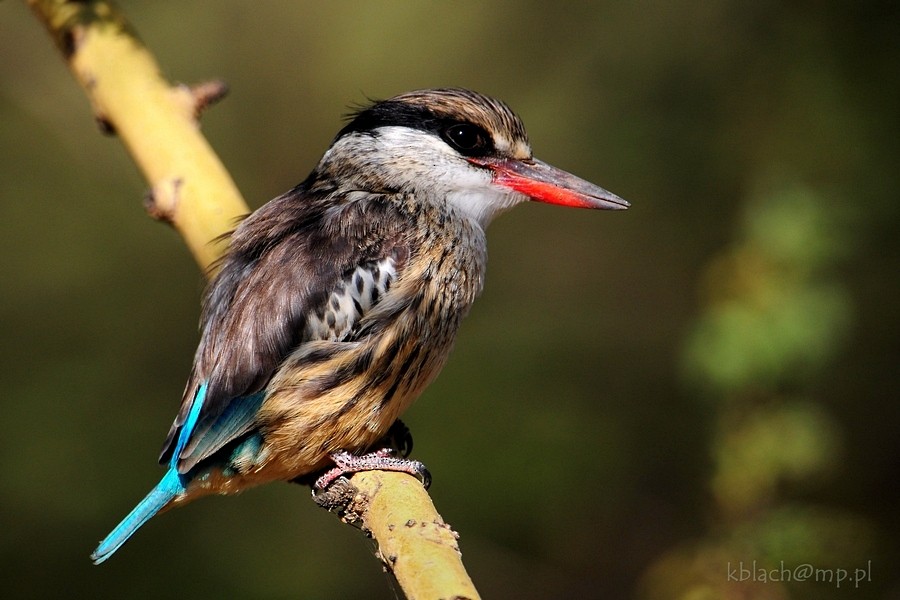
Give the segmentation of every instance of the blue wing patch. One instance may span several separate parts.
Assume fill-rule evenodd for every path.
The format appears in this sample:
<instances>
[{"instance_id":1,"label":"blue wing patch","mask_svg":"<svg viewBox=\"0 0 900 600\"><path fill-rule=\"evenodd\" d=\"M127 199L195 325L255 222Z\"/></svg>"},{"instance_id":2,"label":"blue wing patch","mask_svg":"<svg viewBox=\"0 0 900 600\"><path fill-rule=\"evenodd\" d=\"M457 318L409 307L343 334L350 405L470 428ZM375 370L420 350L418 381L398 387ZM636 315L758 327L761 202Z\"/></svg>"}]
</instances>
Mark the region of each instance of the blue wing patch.
<instances>
[{"instance_id":1,"label":"blue wing patch","mask_svg":"<svg viewBox=\"0 0 900 600\"><path fill-rule=\"evenodd\" d=\"M231 400L225 410L205 432L190 439L197 422L198 406L205 398L206 386L205 382L201 386L178 440L173 460L181 472L186 472L202 460L210 456L225 446L253 429L256 425L256 417L265 398L265 390L251 395L239 397Z\"/></svg>"}]
</instances>

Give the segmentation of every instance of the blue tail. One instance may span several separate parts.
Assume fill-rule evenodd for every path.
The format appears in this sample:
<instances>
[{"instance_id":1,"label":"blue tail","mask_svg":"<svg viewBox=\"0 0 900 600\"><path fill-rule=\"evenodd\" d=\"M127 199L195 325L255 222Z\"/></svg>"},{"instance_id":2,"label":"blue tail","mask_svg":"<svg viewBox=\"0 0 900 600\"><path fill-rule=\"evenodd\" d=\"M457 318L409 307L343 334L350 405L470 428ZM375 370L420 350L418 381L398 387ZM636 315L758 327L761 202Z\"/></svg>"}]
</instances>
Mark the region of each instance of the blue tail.
<instances>
[{"instance_id":1,"label":"blue tail","mask_svg":"<svg viewBox=\"0 0 900 600\"><path fill-rule=\"evenodd\" d=\"M156 486L113 530L99 545L90 557L95 564L99 564L105 561L127 541L138 529L173 499L177 495L184 492L185 488L180 475L174 469L170 469Z\"/></svg>"},{"instance_id":2,"label":"blue tail","mask_svg":"<svg viewBox=\"0 0 900 600\"><path fill-rule=\"evenodd\" d=\"M156 487L127 515L99 545L90 557L95 565L104 562L126 542L139 528L168 504L176 496L185 492L188 476L179 474L177 466L180 455L196 425L206 394L207 385L205 381L199 388L194 398L187 418L181 430L168 470Z\"/></svg>"}]
</instances>

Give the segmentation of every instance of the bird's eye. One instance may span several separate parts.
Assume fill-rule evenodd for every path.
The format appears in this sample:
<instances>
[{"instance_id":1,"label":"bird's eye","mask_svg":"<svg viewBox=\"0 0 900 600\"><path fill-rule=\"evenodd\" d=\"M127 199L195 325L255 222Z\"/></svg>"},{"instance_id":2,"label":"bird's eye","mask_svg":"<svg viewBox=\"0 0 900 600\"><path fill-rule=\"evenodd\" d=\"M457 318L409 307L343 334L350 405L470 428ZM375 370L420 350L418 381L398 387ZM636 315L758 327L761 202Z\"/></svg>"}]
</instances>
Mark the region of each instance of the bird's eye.
<instances>
[{"instance_id":1,"label":"bird's eye","mask_svg":"<svg viewBox=\"0 0 900 600\"><path fill-rule=\"evenodd\" d=\"M481 128L470 124L458 124L448 127L443 133L444 139L454 148L466 155L476 155L481 154L488 150L489 145L487 135Z\"/></svg>"}]
</instances>

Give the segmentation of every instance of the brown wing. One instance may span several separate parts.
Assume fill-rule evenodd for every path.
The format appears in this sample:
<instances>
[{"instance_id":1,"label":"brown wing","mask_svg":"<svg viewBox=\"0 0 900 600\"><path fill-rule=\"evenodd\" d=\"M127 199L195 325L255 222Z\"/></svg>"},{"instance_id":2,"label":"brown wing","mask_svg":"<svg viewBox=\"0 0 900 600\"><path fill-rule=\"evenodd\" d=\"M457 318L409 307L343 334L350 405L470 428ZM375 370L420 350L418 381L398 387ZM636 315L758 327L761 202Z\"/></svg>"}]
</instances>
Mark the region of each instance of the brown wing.
<instances>
[{"instance_id":1,"label":"brown wing","mask_svg":"<svg viewBox=\"0 0 900 600\"><path fill-rule=\"evenodd\" d=\"M368 291L368 280L360 282L359 274L383 275L385 261L392 261L396 272L409 252L404 246L400 231L401 217L386 214L393 209L380 195L343 204L339 198L312 199L305 194L302 185L258 210L237 227L220 271L206 292L201 321L201 339L179 413L169 432L159 461L170 461L178 440L186 437L177 460L180 473L254 427L253 412L240 404L263 390L287 355L310 338L352 341L355 322L369 306L338 302L358 313L354 315L335 307L335 297L358 286ZM196 418L184 428L198 389L206 383L205 397ZM334 314L334 326L329 330L330 314ZM377 294L370 292L369 298L377 301Z\"/></svg>"}]
</instances>

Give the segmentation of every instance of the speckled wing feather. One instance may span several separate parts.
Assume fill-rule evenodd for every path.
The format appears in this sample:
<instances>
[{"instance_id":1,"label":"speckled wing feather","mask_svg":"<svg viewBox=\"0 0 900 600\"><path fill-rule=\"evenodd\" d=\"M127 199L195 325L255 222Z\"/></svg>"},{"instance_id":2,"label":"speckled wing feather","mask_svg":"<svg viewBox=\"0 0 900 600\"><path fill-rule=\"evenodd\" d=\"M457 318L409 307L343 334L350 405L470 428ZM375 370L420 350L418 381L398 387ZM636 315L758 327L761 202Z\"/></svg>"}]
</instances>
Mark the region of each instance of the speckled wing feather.
<instances>
[{"instance_id":1,"label":"speckled wing feather","mask_svg":"<svg viewBox=\"0 0 900 600\"><path fill-rule=\"evenodd\" d=\"M241 223L233 235L231 245L221 269L207 291L201 321L202 335L179 414L172 426L159 461L168 461L201 382L207 382L205 399L195 426L179 458L178 469L183 473L253 427L253 411L241 411L241 403L259 403L259 395L285 358L302 345L312 340L353 341L361 317L375 305L403 267L408 253L399 229L404 219L384 217L393 208L382 196L372 195L365 200L348 203L326 196L309 197L303 184L265 205Z\"/></svg>"}]
</instances>

